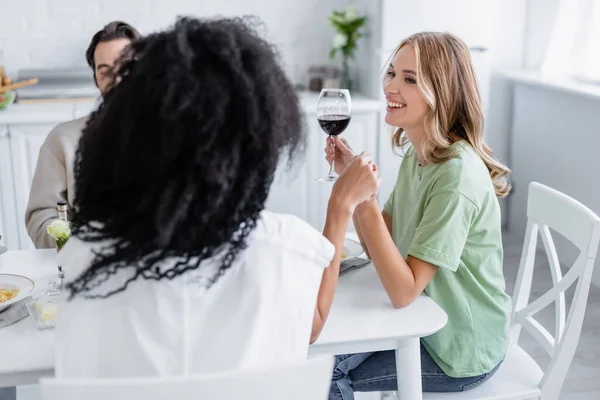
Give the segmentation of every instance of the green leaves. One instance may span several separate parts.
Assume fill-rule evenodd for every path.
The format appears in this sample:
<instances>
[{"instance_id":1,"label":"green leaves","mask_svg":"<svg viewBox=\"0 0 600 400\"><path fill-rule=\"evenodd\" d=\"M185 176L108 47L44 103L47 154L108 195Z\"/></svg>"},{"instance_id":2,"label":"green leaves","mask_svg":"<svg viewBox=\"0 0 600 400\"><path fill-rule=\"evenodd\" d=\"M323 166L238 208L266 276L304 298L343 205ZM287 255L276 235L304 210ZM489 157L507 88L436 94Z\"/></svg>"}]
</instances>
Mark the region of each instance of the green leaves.
<instances>
[{"instance_id":1,"label":"green leaves","mask_svg":"<svg viewBox=\"0 0 600 400\"><path fill-rule=\"evenodd\" d=\"M334 10L332 14L329 18L330 25L335 28L337 32L332 41L332 48L330 52L330 58L333 59L338 52L341 52L344 58L346 59L355 57L355 51L357 47L357 41L363 36L359 30L367 23L367 16L358 16L355 5L351 5L341 11Z\"/></svg>"}]
</instances>

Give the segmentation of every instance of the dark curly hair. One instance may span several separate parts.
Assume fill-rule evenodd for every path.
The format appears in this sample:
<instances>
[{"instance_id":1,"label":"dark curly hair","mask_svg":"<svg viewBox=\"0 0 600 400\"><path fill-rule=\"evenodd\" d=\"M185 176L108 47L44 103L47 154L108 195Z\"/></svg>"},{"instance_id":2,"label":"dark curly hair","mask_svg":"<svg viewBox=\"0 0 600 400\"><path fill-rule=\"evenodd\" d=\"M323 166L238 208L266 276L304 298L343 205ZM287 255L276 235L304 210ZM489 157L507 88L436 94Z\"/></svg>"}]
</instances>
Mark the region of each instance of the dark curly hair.
<instances>
[{"instance_id":1,"label":"dark curly hair","mask_svg":"<svg viewBox=\"0 0 600 400\"><path fill-rule=\"evenodd\" d=\"M96 83L95 55L95 51L98 44L118 39L128 39L132 41L140 38L141 36L139 32L134 27L127 23L122 21L113 21L106 25L93 36L86 52L86 61L93 71L94 80Z\"/></svg>"},{"instance_id":2,"label":"dark curly hair","mask_svg":"<svg viewBox=\"0 0 600 400\"><path fill-rule=\"evenodd\" d=\"M90 118L81 138L75 161L75 198L72 225L73 234L84 241L103 243L89 267L67 286L73 296L106 297L123 290L136 279L172 279L190 270L199 269L202 261L213 257L221 263L218 272L205 283L209 286L225 273L242 250L264 207L273 177L282 155L289 161L302 151L304 143L301 115L295 90L284 74L273 47L257 35L248 20L234 19L202 20L181 17L172 28L143 38L131 44L119 62L118 83L107 95L102 105ZM128 277L122 286L101 295L89 293L118 272L125 270ZM165 269L164 259L174 260Z\"/></svg>"}]
</instances>

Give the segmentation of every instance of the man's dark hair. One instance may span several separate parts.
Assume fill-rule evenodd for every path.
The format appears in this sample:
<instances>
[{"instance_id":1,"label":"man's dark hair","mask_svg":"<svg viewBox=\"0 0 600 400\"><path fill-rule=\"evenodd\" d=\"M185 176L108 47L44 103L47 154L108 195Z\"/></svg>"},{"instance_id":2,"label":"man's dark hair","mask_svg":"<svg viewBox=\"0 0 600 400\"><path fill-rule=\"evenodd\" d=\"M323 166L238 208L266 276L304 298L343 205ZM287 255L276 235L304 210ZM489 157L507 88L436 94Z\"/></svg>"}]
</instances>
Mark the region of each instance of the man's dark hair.
<instances>
[{"instance_id":1,"label":"man's dark hair","mask_svg":"<svg viewBox=\"0 0 600 400\"><path fill-rule=\"evenodd\" d=\"M104 243L87 269L67 286L72 296L103 297L125 290L130 283L139 279L157 280L174 278L192 270L202 269L201 262L212 257L218 268L205 281L207 288L229 269L239 252L245 248L247 238L256 226L266 201L276 168L283 157L289 162L301 153L304 143L304 130L296 92L281 67L273 47L259 36L247 23L239 19L201 20L183 17L169 30L141 38L132 43L119 62L116 78L119 82L107 94L101 106L91 117L83 131L75 161L75 200L72 222L73 235L84 241ZM96 289L116 274L127 279L97 295Z\"/></svg>"},{"instance_id":2,"label":"man's dark hair","mask_svg":"<svg viewBox=\"0 0 600 400\"><path fill-rule=\"evenodd\" d=\"M86 60L89 66L92 68L94 76L94 81L96 81L95 62L94 56L96 48L99 43L111 41L117 39L122 39L124 38L133 41L141 37L140 33L133 27L127 23L120 21L112 21L94 35L86 52Z\"/></svg>"}]
</instances>

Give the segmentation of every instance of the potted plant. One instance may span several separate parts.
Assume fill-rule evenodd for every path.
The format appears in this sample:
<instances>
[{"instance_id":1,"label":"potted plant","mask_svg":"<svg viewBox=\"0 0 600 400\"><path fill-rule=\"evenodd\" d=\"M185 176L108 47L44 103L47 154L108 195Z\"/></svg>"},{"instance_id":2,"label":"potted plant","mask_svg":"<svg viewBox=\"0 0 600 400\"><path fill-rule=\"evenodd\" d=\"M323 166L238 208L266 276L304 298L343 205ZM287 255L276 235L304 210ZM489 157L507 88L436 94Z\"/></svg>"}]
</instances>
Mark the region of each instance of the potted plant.
<instances>
[{"instance_id":1,"label":"potted plant","mask_svg":"<svg viewBox=\"0 0 600 400\"><path fill-rule=\"evenodd\" d=\"M349 65L348 64L350 59L354 59L358 41L363 35L360 30L366 23L368 17L357 15L356 5L351 5L340 11L334 10L329 19L331 26L335 28L336 32L333 38L332 48L330 52L330 57L332 60L339 51L342 56L342 65L341 88L345 88L350 89Z\"/></svg>"}]
</instances>

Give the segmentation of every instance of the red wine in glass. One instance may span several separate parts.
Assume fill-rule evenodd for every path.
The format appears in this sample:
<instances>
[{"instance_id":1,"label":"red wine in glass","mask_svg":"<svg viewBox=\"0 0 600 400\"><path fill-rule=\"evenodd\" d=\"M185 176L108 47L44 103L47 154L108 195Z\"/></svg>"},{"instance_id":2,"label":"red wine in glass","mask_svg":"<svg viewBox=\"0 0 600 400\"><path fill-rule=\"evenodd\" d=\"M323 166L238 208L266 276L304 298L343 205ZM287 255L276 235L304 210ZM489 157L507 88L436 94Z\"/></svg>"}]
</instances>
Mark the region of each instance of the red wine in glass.
<instances>
[{"instance_id":1,"label":"red wine in glass","mask_svg":"<svg viewBox=\"0 0 600 400\"><path fill-rule=\"evenodd\" d=\"M318 121L323 131L327 134L331 136L336 136L342 133L346 129L349 124L351 118L349 115L339 114L332 114L328 115L325 115L318 117Z\"/></svg>"},{"instance_id":2,"label":"red wine in glass","mask_svg":"<svg viewBox=\"0 0 600 400\"><path fill-rule=\"evenodd\" d=\"M320 94L317 106L317 119L322 130L330 137L340 135L349 125L351 118L351 99L349 91L345 89L323 89ZM329 174L325 177L316 179L320 182L334 182L337 178L334 172L334 163L332 162L330 167Z\"/></svg>"}]
</instances>

